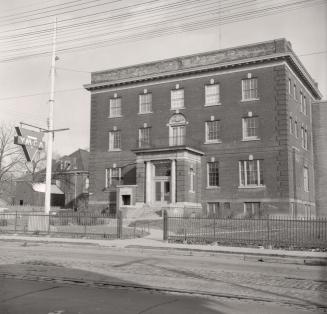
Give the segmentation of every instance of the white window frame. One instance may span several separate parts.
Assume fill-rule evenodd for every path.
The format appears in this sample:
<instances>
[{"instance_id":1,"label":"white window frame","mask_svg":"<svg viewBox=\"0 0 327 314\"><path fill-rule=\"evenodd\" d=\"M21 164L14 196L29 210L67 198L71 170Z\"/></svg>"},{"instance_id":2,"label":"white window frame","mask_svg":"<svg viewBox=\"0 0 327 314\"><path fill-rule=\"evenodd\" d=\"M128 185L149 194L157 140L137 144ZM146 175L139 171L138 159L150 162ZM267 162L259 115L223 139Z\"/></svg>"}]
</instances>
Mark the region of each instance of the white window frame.
<instances>
[{"instance_id":1,"label":"white window frame","mask_svg":"<svg viewBox=\"0 0 327 314\"><path fill-rule=\"evenodd\" d=\"M118 98L110 98L109 101L109 118L122 117L122 98L120 97L116 97ZM117 102L118 104L119 102L119 106L117 106ZM114 106L115 104L116 106Z\"/></svg>"},{"instance_id":2,"label":"white window frame","mask_svg":"<svg viewBox=\"0 0 327 314\"><path fill-rule=\"evenodd\" d=\"M309 168L305 166L303 168L303 178L304 190L305 192L309 192Z\"/></svg>"},{"instance_id":3,"label":"white window frame","mask_svg":"<svg viewBox=\"0 0 327 314\"><path fill-rule=\"evenodd\" d=\"M139 94L139 114L145 114L152 113L152 93L147 93L143 94Z\"/></svg>"},{"instance_id":4,"label":"white window frame","mask_svg":"<svg viewBox=\"0 0 327 314\"><path fill-rule=\"evenodd\" d=\"M308 111L306 97L304 94L303 99L303 108L304 110L303 111L304 115L308 115Z\"/></svg>"},{"instance_id":5,"label":"white window frame","mask_svg":"<svg viewBox=\"0 0 327 314\"><path fill-rule=\"evenodd\" d=\"M185 145L186 135L186 126L184 125L174 125L169 127L169 146L176 146Z\"/></svg>"},{"instance_id":6,"label":"white window frame","mask_svg":"<svg viewBox=\"0 0 327 314\"><path fill-rule=\"evenodd\" d=\"M293 84L293 97L296 101L297 99L297 88L296 84Z\"/></svg>"},{"instance_id":7,"label":"white window frame","mask_svg":"<svg viewBox=\"0 0 327 314\"><path fill-rule=\"evenodd\" d=\"M220 120L214 120L210 121L206 121L205 124L205 143L221 143L221 139L220 135L221 131L221 124ZM218 138L213 139L209 139L209 125L215 123L217 123L217 132Z\"/></svg>"},{"instance_id":8,"label":"white window frame","mask_svg":"<svg viewBox=\"0 0 327 314\"><path fill-rule=\"evenodd\" d=\"M209 84L205 85L205 106L212 106L221 105L220 100L220 86L217 82L216 84ZM211 91L215 88L216 88L216 91L214 92Z\"/></svg>"},{"instance_id":9,"label":"white window frame","mask_svg":"<svg viewBox=\"0 0 327 314\"><path fill-rule=\"evenodd\" d=\"M119 181L119 183L122 179L121 172L121 168L119 167L115 167L117 168L107 168L105 172L105 187L108 188L112 185L112 181L114 177L113 176L113 172L117 170L118 170L118 177L116 175L115 178L118 178Z\"/></svg>"},{"instance_id":10,"label":"white window frame","mask_svg":"<svg viewBox=\"0 0 327 314\"><path fill-rule=\"evenodd\" d=\"M190 170L189 175L190 173L190 183L189 192L190 192L194 193L195 191L195 173L194 168L191 167Z\"/></svg>"},{"instance_id":11,"label":"white window frame","mask_svg":"<svg viewBox=\"0 0 327 314\"><path fill-rule=\"evenodd\" d=\"M259 119L257 116L253 116L251 117L243 117L242 120L242 134L243 140L258 140L259 138L258 134L259 124ZM251 120L255 121L255 126L256 127L252 128L256 130L256 135L252 136L247 136L247 133L248 129L246 123L246 122Z\"/></svg>"},{"instance_id":12,"label":"white window frame","mask_svg":"<svg viewBox=\"0 0 327 314\"><path fill-rule=\"evenodd\" d=\"M300 112L304 113L303 102L303 93L304 92L300 91Z\"/></svg>"},{"instance_id":13,"label":"white window frame","mask_svg":"<svg viewBox=\"0 0 327 314\"><path fill-rule=\"evenodd\" d=\"M250 78L242 79L242 101L245 101L258 100L258 78L254 77L252 78ZM248 89L244 89L247 87L246 85L249 81L249 87ZM249 93L249 97L247 97L247 93ZM250 86L253 84L255 86ZM250 95L253 93L255 95ZM253 91L255 92L252 92Z\"/></svg>"},{"instance_id":14,"label":"white window frame","mask_svg":"<svg viewBox=\"0 0 327 314\"><path fill-rule=\"evenodd\" d=\"M121 151L121 132L120 130L116 130L114 131L110 131L109 134L109 151ZM118 147L114 147L115 140L114 136L116 135L114 134L118 134L119 138L119 149Z\"/></svg>"},{"instance_id":15,"label":"white window frame","mask_svg":"<svg viewBox=\"0 0 327 314\"><path fill-rule=\"evenodd\" d=\"M213 161L215 162L208 162L207 165L207 188L218 188L220 185L220 179L219 166L219 162L217 161ZM215 164L217 165L216 169L218 170L218 185L214 184L216 185L210 185L210 166L211 164Z\"/></svg>"},{"instance_id":16,"label":"white window frame","mask_svg":"<svg viewBox=\"0 0 327 314\"><path fill-rule=\"evenodd\" d=\"M182 87L181 89L177 89L171 90L171 110L185 109L184 108L184 90ZM179 97L176 97L177 96Z\"/></svg>"},{"instance_id":17,"label":"white window frame","mask_svg":"<svg viewBox=\"0 0 327 314\"><path fill-rule=\"evenodd\" d=\"M291 88L292 84L291 79L290 77L288 80L288 92L290 96L291 94Z\"/></svg>"},{"instance_id":18,"label":"white window frame","mask_svg":"<svg viewBox=\"0 0 327 314\"><path fill-rule=\"evenodd\" d=\"M142 127L144 128L139 128L139 148L145 147L150 145L150 127ZM146 133L141 133L143 132L148 132ZM143 136L146 135L145 137ZM143 142L143 146L142 144Z\"/></svg>"},{"instance_id":19,"label":"white window frame","mask_svg":"<svg viewBox=\"0 0 327 314\"><path fill-rule=\"evenodd\" d=\"M294 134L294 127L293 118L290 114L289 119L289 130L290 134Z\"/></svg>"},{"instance_id":20,"label":"white window frame","mask_svg":"<svg viewBox=\"0 0 327 314\"><path fill-rule=\"evenodd\" d=\"M262 170L263 164L263 160L261 159L255 159L253 160L243 160L239 161L239 187L242 188L249 188L264 187L263 172L263 168ZM258 184L253 184L248 183L247 166L249 162L256 162L257 169L256 174ZM242 169L244 172L244 184L242 181ZM263 183L262 185L261 183L261 178Z\"/></svg>"}]
</instances>

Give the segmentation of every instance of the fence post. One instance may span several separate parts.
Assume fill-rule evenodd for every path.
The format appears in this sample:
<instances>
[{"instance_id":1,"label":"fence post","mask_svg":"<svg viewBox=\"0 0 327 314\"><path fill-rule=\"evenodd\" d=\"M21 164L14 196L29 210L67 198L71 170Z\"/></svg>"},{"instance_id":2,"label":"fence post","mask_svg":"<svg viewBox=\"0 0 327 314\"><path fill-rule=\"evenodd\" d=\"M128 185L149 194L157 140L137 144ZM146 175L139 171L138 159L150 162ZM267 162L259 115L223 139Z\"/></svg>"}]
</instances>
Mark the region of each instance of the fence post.
<instances>
[{"instance_id":1,"label":"fence post","mask_svg":"<svg viewBox=\"0 0 327 314\"><path fill-rule=\"evenodd\" d=\"M167 210L164 210L163 215L163 240L166 241L168 240L168 215Z\"/></svg>"},{"instance_id":2,"label":"fence post","mask_svg":"<svg viewBox=\"0 0 327 314\"><path fill-rule=\"evenodd\" d=\"M269 219L269 215L267 218L267 247L271 246L270 245L270 228Z\"/></svg>"},{"instance_id":3,"label":"fence post","mask_svg":"<svg viewBox=\"0 0 327 314\"><path fill-rule=\"evenodd\" d=\"M17 211L16 209L15 216L15 224L14 229L16 234L17 228Z\"/></svg>"},{"instance_id":4,"label":"fence post","mask_svg":"<svg viewBox=\"0 0 327 314\"><path fill-rule=\"evenodd\" d=\"M50 211L48 214L48 235L50 232Z\"/></svg>"},{"instance_id":5,"label":"fence post","mask_svg":"<svg viewBox=\"0 0 327 314\"><path fill-rule=\"evenodd\" d=\"M214 238L214 242L216 239L216 218L214 214L214 222L213 226L214 230L213 229L214 233L213 231Z\"/></svg>"},{"instance_id":6,"label":"fence post","mask_svg":"<svg viewBox=\"0 0 327 314\"><path fill-rule=\"evenodd\" d=\"M122 233L123 229L123 222L122 213L119 209L117 212L117 237L118 239L122 239L123 231Z\"/></svg>"}]
</instances>

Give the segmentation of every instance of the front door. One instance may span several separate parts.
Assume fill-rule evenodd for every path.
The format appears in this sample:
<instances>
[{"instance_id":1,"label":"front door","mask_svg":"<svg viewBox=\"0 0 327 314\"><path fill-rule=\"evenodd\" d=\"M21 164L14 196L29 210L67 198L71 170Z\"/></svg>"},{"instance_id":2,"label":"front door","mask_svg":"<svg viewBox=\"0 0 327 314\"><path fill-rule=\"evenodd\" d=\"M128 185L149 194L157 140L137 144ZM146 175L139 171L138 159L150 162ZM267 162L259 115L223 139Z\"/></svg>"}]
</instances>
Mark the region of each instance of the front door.
<instances>
[{"instance_id":1,"label":"front door","mask_svg":"<svg viewBox=\"0 0 327 314\"><path fill-rule=\"evenodd\" d=\"M155 182L155 188L154 190L155 194L154 196L155 202L166 203L168 203L170 200L170 181L167 179L166 178L162 179L157 179L156 177Z\"/></svg>"}]
</instances>

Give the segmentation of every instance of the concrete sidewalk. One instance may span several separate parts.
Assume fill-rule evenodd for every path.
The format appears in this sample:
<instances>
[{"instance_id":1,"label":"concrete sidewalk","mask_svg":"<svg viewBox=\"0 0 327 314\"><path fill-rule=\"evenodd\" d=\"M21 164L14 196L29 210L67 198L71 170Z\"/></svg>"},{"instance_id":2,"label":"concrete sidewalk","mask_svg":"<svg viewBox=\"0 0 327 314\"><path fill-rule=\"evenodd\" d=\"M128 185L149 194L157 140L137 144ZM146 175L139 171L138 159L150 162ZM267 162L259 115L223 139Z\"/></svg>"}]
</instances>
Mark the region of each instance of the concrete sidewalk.
<instances>
[{"instance_id":1,"label":"concrete sidewalk","mask_svg":"<svg viewBox=\"0 0 327 314\"><path fill-rule=\"evenodd\" d=\"M292 251L277 249L256 248L246 247L234 247L214 245L203 245L189 244L169 243L162 240L162 230L150 229L150 234L144 238L108 240L81 238L68 238L45 236L30 236L13 234L11 235L0 235L0 241L20 241L31 242L54 243L80 244L89 245L95 245L104 247L134 249L162 250L166 250L170 252L187 252L190 254L196 253L219 254L235 254L247 256L286 258L291 258L298 259L301 264L310 264L309 259L312 264L323 265L327 265L327 252L303 251Z\"/></svg>"}]
</instances>

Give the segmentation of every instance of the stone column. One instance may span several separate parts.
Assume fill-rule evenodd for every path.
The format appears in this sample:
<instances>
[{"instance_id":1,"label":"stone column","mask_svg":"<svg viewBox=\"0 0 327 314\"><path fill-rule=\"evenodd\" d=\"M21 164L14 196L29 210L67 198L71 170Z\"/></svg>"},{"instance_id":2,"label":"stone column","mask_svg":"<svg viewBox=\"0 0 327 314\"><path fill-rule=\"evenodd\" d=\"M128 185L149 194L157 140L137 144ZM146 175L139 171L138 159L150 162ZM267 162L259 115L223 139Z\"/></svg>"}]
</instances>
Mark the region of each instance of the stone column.
<instances>
[{"instance_id":1,"label":"stone column","mask_svg":"<svg viewBox=\"0 0 327 314\"><path fill-rule=\"evenodd\" d=\"M151 181L152 175L151 171L152 165L150 161L149 161L147 162L146 163L146 170L145 168L146 174L146 204L152 203L151 202L151 198L152 200L151 194L152 196Z\"/></svg>"},{"instance_id":2,"label":"stone column","mask_svg":"<svg viewBox=\"0 0 327 314\"><path fill-rule=\"evenodd\" d=\"M173 159L171 162L171 203L176 203L176 160Z\"/></svg>"}]
</instances>

